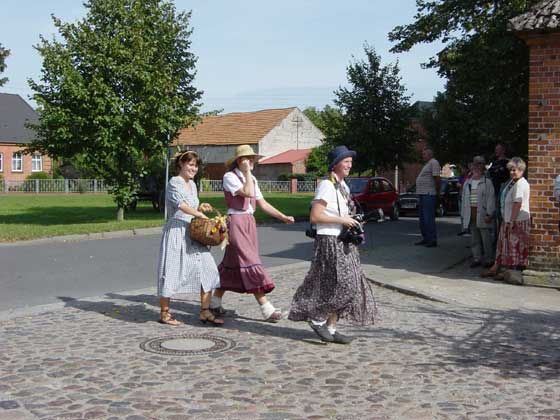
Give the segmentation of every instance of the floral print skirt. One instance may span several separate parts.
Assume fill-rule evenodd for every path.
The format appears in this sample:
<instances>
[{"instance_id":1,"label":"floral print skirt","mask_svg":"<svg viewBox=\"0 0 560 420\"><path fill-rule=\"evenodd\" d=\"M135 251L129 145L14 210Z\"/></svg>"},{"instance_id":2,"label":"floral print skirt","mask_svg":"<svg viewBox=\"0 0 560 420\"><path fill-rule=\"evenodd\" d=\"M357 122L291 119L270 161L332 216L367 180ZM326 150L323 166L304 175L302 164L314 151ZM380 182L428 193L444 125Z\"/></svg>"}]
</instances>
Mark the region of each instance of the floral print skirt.
<instances>
[{"instance_id":1,"label":"floral print skirt","mask_svg":"<svg viewBox=\"0 0 560 420\"><path fill-rule=\"evenodd\" d=\"M340 319L347 320L355 324L364 325L373 324L377 318L377 308L372 288L361 267L358 250L355 245L342 243L336 236L328 235L317 235L314 245L314 252L310 269L303 282L294 295L288 319L295 321L306 321L310 320L323 321L332 313L336 313Z\"/></svg>"},{"instance_id":2,"label":"floral print skirt","mask_svg":"<svg viewBox=\"0 0 560 420\"><path fill-rule=\"evenodd\" d=\"M496 256L496 263L501 266L516 267L518 266L527 267L528 263L530 226L530 220L514 222L511 226L507 226L505 222L501 224L497 243Z\"/></svg>"}]
</instances>

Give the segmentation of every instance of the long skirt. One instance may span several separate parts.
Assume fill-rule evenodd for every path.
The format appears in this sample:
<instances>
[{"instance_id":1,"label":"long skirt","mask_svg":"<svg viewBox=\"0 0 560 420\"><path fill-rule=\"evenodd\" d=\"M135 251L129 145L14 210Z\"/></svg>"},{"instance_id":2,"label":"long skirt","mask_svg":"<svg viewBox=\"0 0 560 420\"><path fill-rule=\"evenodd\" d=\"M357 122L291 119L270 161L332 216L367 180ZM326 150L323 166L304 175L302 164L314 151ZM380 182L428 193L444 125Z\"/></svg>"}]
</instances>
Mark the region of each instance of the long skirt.
<instances>
[{"instance_id":1,"label":"long skirt","mask_svg":"<svg viewBox=\"0 0 560 420\"><path fill-rule=\"evenodd\" d=\"M157 276L158 297L171 297L175 294L192 293L198 293L202 290L208 292L220 287L218 270L208 247L191 239L189 233L190 224L183 220L169 219L163 229L158 263Z\"/></svg>"},{"instance_id":2,"label":"long skirt","mask_svg":"<svg viewBox=\"0 0 560 420\"><path fill-rule=\"evenodd\" d=\"M501 224L497 243L496 256L495 260L498 265L512 267L522 266L526 268L528 264L529 246L530 220L514 222L513 226L509 226L504 222Z\"/></svg>"},{"instance_id":3,"label":"long skirt","mask_svg":"<svg viewBox=\"0 0 560 420\"><path fill-rule=\"evenodd\" d=\"M218 268L220 276L221 289L241 293L269 293L274 289L275 285L263 266L259 255L259 251L255 218L249 214L237 214L228 216L228 227L229 243L226 248L224 258Z\"/></svg>"},{"instance_id":4,"label":"long skirt","mask_svg":"<svg viewBox=\"0 0 560 420\"><path fill-rule=\"evenodd\" d=\"M373 324L377 317L377 307L371 286L361 267L357 247L352 244L345 244L338 240L336 236L328 235L317 235L314 245L314 254L312 258L310 269L302 285L297 289L292 302L289 319L295 321L306 321L310 320L323 321L331 314L337 313L339 319L344 319L360 325L366 325Z\"/></svg>"}]
</instances>

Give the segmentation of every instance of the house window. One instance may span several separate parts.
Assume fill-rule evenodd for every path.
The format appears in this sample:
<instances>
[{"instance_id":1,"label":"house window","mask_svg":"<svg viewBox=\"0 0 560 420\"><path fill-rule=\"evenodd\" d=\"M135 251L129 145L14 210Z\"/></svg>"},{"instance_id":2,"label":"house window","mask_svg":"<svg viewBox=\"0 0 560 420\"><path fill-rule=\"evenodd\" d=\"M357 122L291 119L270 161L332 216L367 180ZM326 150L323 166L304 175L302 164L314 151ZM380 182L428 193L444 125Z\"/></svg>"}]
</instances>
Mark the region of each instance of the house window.
<instances>
[{"instance_id":1,"label":"house window","mask_svg":"<svg viewBox=\"0 0 560 420\"><path fill-rule=\"evenodd\" d=\"M0 153L0 172L3 172L3 153Z\"/></svg>"},{"instance_id":2,"label":"house window","mask_svg":"<svg viewBox=\"0 0 560 420\"><path fill-rule=\"evenodd\" d=\"M37 154L33 154L35 155L32 155L32 172L41 172L42 170L42 156Z\"/></svg>"},{"instance_id":3,"label":"house window","mask_svg":"<svg viewBox=\"0 0 560 420\"><path fill-rule=\"evenodd\" d=\"M23 170L23 162L22 153L20 152L14 152L12 156L12 172L22 172Z\"/></svg>"}]
</instances>

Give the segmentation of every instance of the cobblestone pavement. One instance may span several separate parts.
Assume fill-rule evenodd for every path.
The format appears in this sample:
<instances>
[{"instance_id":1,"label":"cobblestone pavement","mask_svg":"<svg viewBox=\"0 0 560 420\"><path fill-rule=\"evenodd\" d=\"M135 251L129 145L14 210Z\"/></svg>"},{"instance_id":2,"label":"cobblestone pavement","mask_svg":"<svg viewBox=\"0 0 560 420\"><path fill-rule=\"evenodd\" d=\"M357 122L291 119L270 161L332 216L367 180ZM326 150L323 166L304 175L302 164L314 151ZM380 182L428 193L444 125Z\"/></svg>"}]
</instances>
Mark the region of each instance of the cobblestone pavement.
<instances>
[{"instance_id":1,"label":"cobblestone pavement","mask_svg":"<svg viewBox=\"0 0 560 420\"><path fill-rule=\"evenodd\" d=\"M467 308L426 301L375 287L382 318L377 325L365 329L341 325L341 330L357 338L350 346L320 343L306 324L286 321L273 325L259 321L259 311L252 297L226 294L224 304L238 312L223 328L205 327L197 321L198 305L192 298L174 302L172 308L184 325L175 327L157 324L157 301L152 291L134 294L111 294L102 299L80 300L65 299L65 309L0 322L0 420L45 419L179 420L184 419L353 419L560 419L560 317L558 312L526 312ZM210 334L234 341L237 345L228 351L190 356L161 355L142 350L140 344L148 339L182 334ZM274 303L287 309L292 295L306 272L303 268L274 271L277 288L270 296Z\"/></svg>"}]
</instances>

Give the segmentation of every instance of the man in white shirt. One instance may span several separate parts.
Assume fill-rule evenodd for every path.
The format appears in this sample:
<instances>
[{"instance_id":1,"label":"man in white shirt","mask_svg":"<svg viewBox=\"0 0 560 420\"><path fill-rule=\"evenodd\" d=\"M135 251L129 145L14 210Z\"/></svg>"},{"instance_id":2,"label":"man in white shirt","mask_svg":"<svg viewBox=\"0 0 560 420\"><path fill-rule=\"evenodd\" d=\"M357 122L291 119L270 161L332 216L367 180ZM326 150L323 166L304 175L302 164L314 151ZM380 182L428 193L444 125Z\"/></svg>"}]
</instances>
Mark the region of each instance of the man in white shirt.
<instances>
[{"instance_id":1,"label":"man in white shirt","mask_svg":"<svg viewBox=\"0 0 560 420\"><path fill-rule=\"evenodd\" d=\"M423 245L429 248L437 247L437 234L435 217L436 215L436 207L438 203L440 195L440 181L441 167L438 161L433 158L433 151L430 149L424 149L422 153L422 159L426 162L416 180L416 193L418 196L418 207L420 228L422 236L422 240L414 244L417 245Z\"/></svg>"}]
</instances>

